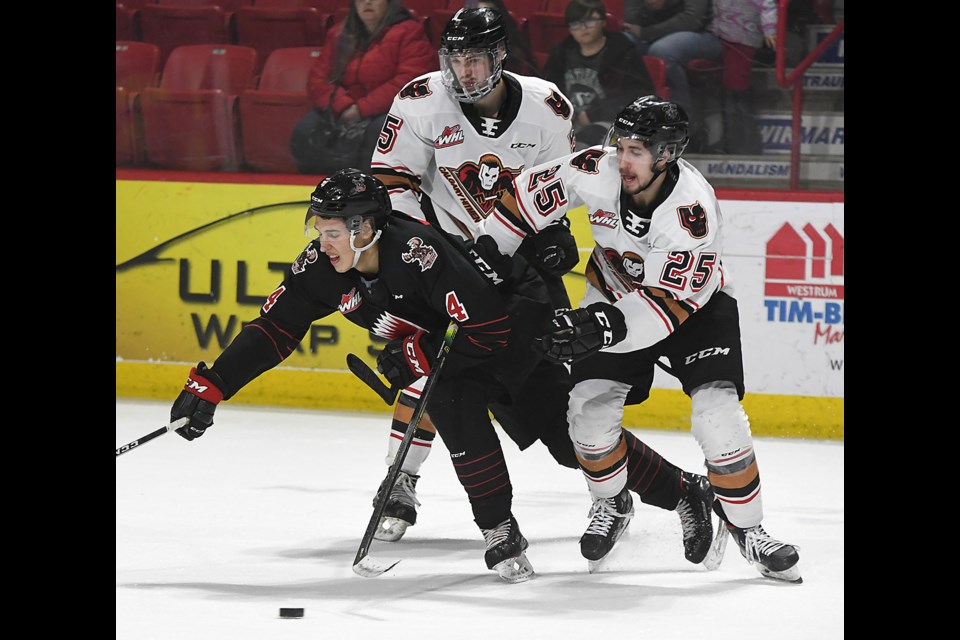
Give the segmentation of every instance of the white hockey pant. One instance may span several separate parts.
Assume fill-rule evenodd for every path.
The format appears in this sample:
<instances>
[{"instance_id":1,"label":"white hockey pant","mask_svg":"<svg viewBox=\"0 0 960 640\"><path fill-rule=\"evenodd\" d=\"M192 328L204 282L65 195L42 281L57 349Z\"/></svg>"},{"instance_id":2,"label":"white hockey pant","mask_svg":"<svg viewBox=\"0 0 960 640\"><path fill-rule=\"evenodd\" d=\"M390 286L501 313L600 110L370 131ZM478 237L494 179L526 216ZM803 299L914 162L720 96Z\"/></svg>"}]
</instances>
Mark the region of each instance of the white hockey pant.
<instances>
[{"instance_id":1,"label":"white hockey pant","mask_svg":"<svg viewBox=\"0 0 960 640\"><path fill-rule=\"evenodd\" d=\"M630 386L610 380L595 379L577 383L571 392L568 410L569 433L577 456L587 461L598 461L611 454L620 445L624 404ZM627 467L625 459L622 464L611 470L609 474L599 477L583 473L591 496L599 498L610 498L619 494L626 487Z\"/></svg>"},{"instance_id":2,"label":"white hockey pant","mask_svg":"<svg viewBox=\"0 0 960 640\"><path fill-rule=\"evenodd\" d=\"M751 431L747 416L739 401L736 389L731 383L717 382L697 387L691 394L692 404L691 429L703 452L710 481L730 523L738 527L745 528L760 524L763 516L759 477Z\"/></svg>"}]
</instances>

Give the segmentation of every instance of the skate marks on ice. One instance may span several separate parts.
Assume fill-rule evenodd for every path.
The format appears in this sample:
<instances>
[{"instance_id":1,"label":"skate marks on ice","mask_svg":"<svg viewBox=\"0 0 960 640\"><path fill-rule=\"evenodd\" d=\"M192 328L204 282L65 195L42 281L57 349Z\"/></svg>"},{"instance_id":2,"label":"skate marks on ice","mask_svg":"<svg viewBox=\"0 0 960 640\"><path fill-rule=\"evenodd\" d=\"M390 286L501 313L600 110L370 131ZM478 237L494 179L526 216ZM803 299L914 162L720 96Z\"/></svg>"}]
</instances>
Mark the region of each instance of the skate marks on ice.
<instances>
[{"instance_id":1,"label":"skate marks on ice","mask_svg":"<svg viewBox=\"0 0 960 640\"><path fill-rule=\"evenodd\" d=\"M518 637L575 638L594 633L598 614L610 630L669 640L709 637L715 640L843 639L844 574L843 445L781 440L757 441L764 456L765 528L800 546L804 584L797 586L765 579L730 545L720 569L711 572L685 561L678 515L635 501L636 515L599 572L591 575L578 543L589 522L590 500L578 471L559 468L542 446L518 453L505 438L504 452L515 488L514 513L530 545L527 554L537 576L523 583L507 584L484 565L484 543L442 444L435 443L418 489L423 501L417 524L398 542L373 542L369 555L403 560L376 580L361 579L350 570L383 471L389 415L366 416L225 405L218 409L216 426L192 443L172 434L116 462L116 634L126 640L262 640L266 638L382 638L398 628L411 630L421 640L446 639L454 628L460 640L489 640L491 615ZM169 402L117 401L117 442L128 442L169 414ZM701 454L689 433L644 432L644 437L671 461L692 471L702 466ZM747 602L752 614L739 628L729 630L709 624ZM295 621L278 619L278 607L305 607L305 618Z\"/></svg>"}]
</instances>

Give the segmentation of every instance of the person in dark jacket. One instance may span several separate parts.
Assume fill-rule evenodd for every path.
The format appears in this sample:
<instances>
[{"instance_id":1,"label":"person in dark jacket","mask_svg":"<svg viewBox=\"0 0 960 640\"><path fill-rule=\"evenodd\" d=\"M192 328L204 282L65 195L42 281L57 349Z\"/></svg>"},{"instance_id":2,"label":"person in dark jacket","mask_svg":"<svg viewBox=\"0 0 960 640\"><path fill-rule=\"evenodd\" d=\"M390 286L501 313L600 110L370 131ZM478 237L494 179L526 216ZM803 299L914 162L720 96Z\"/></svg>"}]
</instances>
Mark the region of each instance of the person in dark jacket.
<instances>
[{"instance_id":1,"label":"person in dark jacket","mask_svg":"<svg viewBox=\"0 0 960 640\"><path fill-rule=\"evenodd\" d=\"M575 109L574 124L578 150L601 143L619 109L637 93L654 93L653 82L642 59L631 41L622 33L605 30L606 14L605 4L598 0L572 0L565 8L564 15L571 34L551 50L544 71L545 78L555 83L571 101Z\"/></svg>"},{"instance_id":2,"label":"person in dark jacket","mask_svg":"<svg viewBox=\"0 0 960 640\"><path fill-rule=\"evenodd\" d=\"M332 28L309 76L307 91L314 108L297 123L291 136L291 150L301 173L324 174L329 172L324 163L324 150L311 143L311 136L322 118L322 112L330 110L343 125L366 121L365 133L356 165L367 168L386 115L397 92L413 78L438 68L436 52L422 26L403 5L401 0L352 0L346 18Z\"/></svg>"}]
</instances>

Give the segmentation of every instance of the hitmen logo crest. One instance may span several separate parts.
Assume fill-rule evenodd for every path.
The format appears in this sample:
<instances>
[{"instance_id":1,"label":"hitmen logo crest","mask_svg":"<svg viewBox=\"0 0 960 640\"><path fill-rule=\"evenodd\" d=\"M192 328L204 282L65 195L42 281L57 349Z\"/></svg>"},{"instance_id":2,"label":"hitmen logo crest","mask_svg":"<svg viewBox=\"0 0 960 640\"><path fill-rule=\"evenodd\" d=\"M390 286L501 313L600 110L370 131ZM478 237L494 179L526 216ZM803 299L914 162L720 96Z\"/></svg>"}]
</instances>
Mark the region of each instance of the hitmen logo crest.
<instances>
[{"instance_id":1,"label":"hitmen logo crest","mask_svg":"<svg viewBox=\"0 0 960 640\"><path fill-rule=\"evenodd\" d=\"M511 187L513 181L521 170L503 166L499 157L494 154L484 154L477 163L469 161L462 164L457 169L442 166L438 169L452 187L462 206L476 223L488 217L493 211L496 200Z\"/></svg>"},{"instance_id":2,"label":"hitmen logo crest","mask_svg":"<svg viewBox=\"0 0 960 640\"><path fill-rule=\"evenodd\" d=\"M638 289L642 284L644 273L644 261L641 256L633 252L626 252L622 255L613 249L604 249L604 256L606 261L623 285L627 288Z\"/></svg>"},{"instance_id":3,"label":"hitmen logo crest","mask_svg":"<svg viewBox=\"0 0 960 640\"><path fill-rule=\"evenodd\" d=\"M307 264L315 263L318 258L319 253L314 245L311 242L301 253L292 264L292 271L295 275L305 271Z\"/></svg>"},{"instance_id":4,"label":"hitmen logo crest","mask_svg":"<svg viewBox=\"0 0 960 640\"><path fill-rule=\"evenodd\" d=\"M437 257L437 253L432 246L424 244L421 238L417 237L413 237L407 243L411 250L401 255L402 260L407 263L418 262L421 267L421 272L425 271L433 265Z\"/></svg>"}]
</instances>

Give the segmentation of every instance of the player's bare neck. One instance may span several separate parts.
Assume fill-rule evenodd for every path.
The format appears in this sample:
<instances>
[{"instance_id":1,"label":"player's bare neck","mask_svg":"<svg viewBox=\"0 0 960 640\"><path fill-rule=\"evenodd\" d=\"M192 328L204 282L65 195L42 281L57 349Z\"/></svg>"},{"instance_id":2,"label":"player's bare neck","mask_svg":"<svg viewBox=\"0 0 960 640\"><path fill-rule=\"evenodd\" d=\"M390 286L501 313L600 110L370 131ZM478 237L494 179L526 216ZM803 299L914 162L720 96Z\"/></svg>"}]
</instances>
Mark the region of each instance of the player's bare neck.
<instances>
[{"instance_id":1,"label":"player's bare neck","mask_svg":"<svg viewBox=\"0 0 960 640\"><path fill-rule=\"evenodd\" d=\"M355 269L366 276L377 276L379 273L379 265L378 246L375 245L362 252Z\"/></svg>"},{"instance_id":2,"label":"player's bare neck","mask_svg":"<svg viewBox=\"0 0 960 640\"><path fill-rule=\"evenodd\" d=\"M477 114L482 117L496 118L506 101L506 82L500 81L491 93L474 103Z\"/></svg>"}]
</instances>

